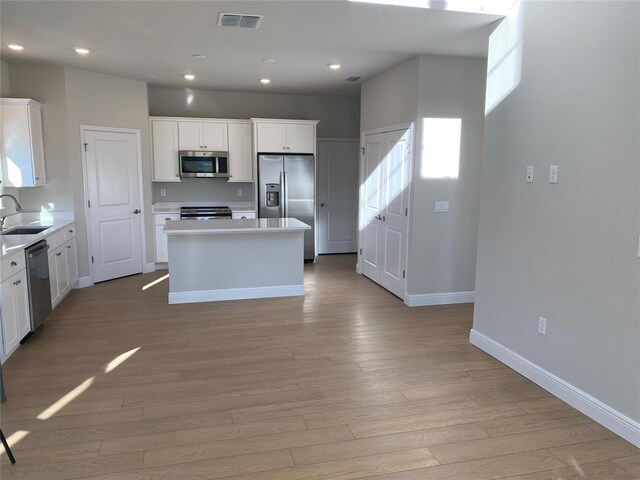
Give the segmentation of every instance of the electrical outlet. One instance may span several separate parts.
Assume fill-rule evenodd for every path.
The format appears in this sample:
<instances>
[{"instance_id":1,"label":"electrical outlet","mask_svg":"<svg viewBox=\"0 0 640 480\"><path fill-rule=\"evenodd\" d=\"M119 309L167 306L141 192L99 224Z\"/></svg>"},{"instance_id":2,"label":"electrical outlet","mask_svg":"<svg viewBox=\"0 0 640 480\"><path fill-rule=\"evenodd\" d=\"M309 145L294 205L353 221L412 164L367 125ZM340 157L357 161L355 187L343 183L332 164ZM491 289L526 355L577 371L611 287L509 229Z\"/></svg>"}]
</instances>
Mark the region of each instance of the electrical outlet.
<instances>
[{"instance_id":1,"label":"electrical outlet","mask_svg":"<svg viewBox=\"0 0 640 480\"><path fill-rule=\"evenodd\" d=\"M239 188L237 190L237 196L240 197L242 196L242 190L243 189Z\"/></svg>"},{"instance_id":2,"label":"electrical outlet","mask_svg":"<svg viewBox=\"0 0 640 480\"><path fill-rule=\"evenodd\" d=\"M166 190L165 188L161 188L160 191L160 196L162 197L166 197Z\"/></svg>"},{"instance_id":3,"label":"electrical outlet","mask_svg":"<svg viewBox=\"0 0 640 480\"><path fill-rule=\"evenodd\" d=\"M558 182L558 166L550 166L549 177L549 183L553 184L557 184Z\"/></svg>"},{"instance_id":4,"label":"electrical outlet","mask_svg":"<svg viewBox=\"0 0 640 480\"><path fill-rule=\"evenodd\" d=\"M434 211L438 213L448 212L449 210L449 202L447 201L436 201Z\"/></svg>"},{"instance_id":5,"label":"electrical outlet","mask_svg":"<svg viewBox=\"0 0 640 480\"><path fill-rule=\"evenodd\" d=\"M546 335L546 325L547 321L546 319L542 317L538 317L538 333L543 334L541 335Z\"/></svg>"},{"instance_id":6,"label":"electrical outlet","mask_svg":"<svg viewBox=\"0 0 640 480\"><path fill-rule=\"evenodd\" d=\"M532 166L527 166L526 175L526 182L529 183L533 183L534 179L534 167Z\"/></svg>"}]
</instances>

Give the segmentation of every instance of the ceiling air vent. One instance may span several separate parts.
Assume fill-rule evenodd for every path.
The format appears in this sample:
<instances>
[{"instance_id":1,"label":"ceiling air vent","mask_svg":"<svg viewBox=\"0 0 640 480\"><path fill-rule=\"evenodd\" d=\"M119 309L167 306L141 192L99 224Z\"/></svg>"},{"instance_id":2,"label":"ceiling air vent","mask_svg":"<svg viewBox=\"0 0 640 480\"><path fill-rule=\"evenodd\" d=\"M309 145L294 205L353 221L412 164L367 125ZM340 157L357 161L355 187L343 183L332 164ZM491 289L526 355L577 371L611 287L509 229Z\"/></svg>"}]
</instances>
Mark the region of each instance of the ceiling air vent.
<instances>
[{"instance_id":1,"label":"ceiling air vent","mask_svg":"<svg viewBox=\"0 0 640 480\"><path fill-rule=\"evenodd\" d=\"M231 27L250 28L255 29L259 28L264 16L260 15L235 14L231 13L220 13L219 18L218 25L222 26Z\"/></svg>"},{"instance_id":2,"label":"ceiling air vent","mask_svg":"<svg viewBox=\"0 0 640 480\"><path fill-rule=\"evenodd\" d=\"M346 77L345 81L350 82L355 82L359 81L362 77L363 76L351 76L347 78Z\"/></svg>"}]
</instances>

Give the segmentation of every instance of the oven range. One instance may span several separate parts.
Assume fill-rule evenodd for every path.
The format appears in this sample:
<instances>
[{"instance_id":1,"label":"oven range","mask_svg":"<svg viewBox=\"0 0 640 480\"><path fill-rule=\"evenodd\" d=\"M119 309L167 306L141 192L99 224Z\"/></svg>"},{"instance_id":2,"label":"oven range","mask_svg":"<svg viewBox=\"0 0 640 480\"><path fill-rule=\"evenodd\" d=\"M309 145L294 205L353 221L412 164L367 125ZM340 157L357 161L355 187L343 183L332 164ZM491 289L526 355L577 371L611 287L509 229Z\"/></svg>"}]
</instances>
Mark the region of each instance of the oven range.
<instances>
[{"instance_id":1,"label":"oven range","mask_svg":"<svg viewBox=\"0 0 640 480\"><path fill-rule=\"evenodd\" d=\"M208 207L204 206L202 207L181 207L180 212L180 219L183 220L187 219L198 220L221 219L228 219L232 218L232 210L227 206Z\"/></svg>"}]
</instances>

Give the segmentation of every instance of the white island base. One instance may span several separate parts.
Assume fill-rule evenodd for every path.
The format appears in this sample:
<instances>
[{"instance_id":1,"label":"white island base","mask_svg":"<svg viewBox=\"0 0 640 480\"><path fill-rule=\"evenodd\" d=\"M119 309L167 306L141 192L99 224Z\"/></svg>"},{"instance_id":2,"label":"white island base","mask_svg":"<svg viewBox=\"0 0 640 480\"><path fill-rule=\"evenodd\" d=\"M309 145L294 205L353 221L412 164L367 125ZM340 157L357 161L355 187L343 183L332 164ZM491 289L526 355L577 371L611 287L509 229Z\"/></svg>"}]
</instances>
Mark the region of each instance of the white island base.
<instances>
[{"instance_id":1,"label":"white island base","mask_svg":"<svg viewBox=\"0 0 640 480\"><path fill-rule=\"evenodd\" d=\"M172 304L304 295L304 231L311 227L293 218L270 219L178 220L166 222L164 230L168 238L169 303Z\"/></svg>"}]
</instances>

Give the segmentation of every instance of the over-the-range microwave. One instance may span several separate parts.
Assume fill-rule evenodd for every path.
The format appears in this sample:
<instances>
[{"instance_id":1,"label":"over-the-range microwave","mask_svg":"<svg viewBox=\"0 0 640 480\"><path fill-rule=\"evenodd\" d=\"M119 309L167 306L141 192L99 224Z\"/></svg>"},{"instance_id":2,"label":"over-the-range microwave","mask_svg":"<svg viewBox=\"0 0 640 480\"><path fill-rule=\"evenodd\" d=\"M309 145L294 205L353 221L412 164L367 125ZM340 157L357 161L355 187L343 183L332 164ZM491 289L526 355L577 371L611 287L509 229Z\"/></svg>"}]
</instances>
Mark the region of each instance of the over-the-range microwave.
<instances>
[{"instance_id":1,"label":"over-the-range microwave","mask_svg":"<svg viewBox=\"0 0 640 480\"><path fill-rule=\"evenodd\" d=\"M202 151L179 151L179 160L180 176L184 178L214 178L219 177L226 178L230 177L229 171L228 152Z\"/></svg>"}]
</instances>

